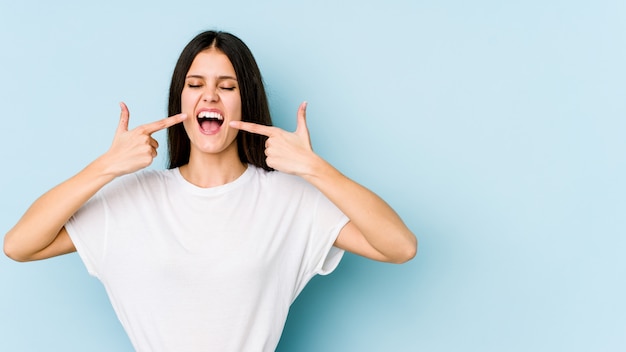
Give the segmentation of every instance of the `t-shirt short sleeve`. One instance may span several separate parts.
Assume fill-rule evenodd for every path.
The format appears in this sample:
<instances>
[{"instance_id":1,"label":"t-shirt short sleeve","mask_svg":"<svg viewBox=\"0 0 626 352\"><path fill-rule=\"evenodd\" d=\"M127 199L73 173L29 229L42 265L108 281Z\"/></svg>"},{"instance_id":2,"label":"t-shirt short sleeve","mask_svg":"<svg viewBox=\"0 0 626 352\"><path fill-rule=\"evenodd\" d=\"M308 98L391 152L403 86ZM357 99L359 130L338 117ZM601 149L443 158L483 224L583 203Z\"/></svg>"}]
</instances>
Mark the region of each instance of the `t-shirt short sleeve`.
<instances>
[{"instance_id":1,"label":"t-shirt short sleeve","mask_svg":"<svg viewBox=\"0 0 626 352\"><path fill-rule=\"evenodd\" d=\"M320 193L318 202L316 215L318 219L314 225L314 231L325 235L326 241L319 246L319 253L317 258L321 259L317 263L314 269L313 274L327 275L334 271L338 265L345 251L333 246L340 232L349 220L339 209L324 196Z\"/></svg>"},{"instance_id":2,"label":"t-shirt short sleeve","mask_svg":"<svg viewBox=\"0 0 626 352\"><path fill-rule=\"evenodd\" d=\"M345 251L332 245L328 251L327 255L324 259L320 264L315 272L316 274L323 275L327 275L334 271L340 262L342 258Z\"/></svg>"},{"instance_id":3,"label":"t-shirt short sleeve","mask_svg":"<svg viewBox=\"0 0 626 352\"><path fill-rule=\"evenodd\" d=\"M65 225L65 227L78 253L90 274L97 277L104 255L106 236L106 203L101 193L97 193L72 216Z\"/></svg>"},{"instance_id":4,"label":"t-shirt short sleeve","mask_svg":"<svg viewBox=\"0 0 626 352\"><path fill-rule=\"evenodd\" d=\"M342 258L345 251L334 246L334 244L340 232L349 220L337 207L320 192L311 186L315 201L311 203L313 215L312 222L312 229L303 262L304 270L295 290L298 295L314 275L325 275L329 274L335 270Z\"/></svg>"}]
</instances>

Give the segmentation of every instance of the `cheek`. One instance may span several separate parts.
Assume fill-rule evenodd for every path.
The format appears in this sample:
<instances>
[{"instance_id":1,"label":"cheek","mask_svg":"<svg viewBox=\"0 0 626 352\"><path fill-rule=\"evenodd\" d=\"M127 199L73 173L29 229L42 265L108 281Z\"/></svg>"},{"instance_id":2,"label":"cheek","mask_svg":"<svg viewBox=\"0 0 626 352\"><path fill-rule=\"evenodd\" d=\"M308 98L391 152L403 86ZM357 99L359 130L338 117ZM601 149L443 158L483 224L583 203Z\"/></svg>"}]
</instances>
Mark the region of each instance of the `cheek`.
<instances>
[{"instance_id":1,"label":"cheek","mask_svg":"<svg viewBox=\"0 0 626 352\"><path fill-rule=\"evenodd\" d=\"M193 122L196 119L191 119L187 118L189 119L184 120L182 124L183 124L183 127L188 137L190 136L190 131L192 131L194 127Z\"/></svg>"},{"instance_id":2,"label":"cheek","mask_svg":"<svg viewBox=\"0 0 626 352\"><path fill-rule=\"evenodd\" d=\"M241 101L239 97L237 97L228 102L230 103L229 104L231 115L233 118L233 120L241 120L242 118L242 114Z\"/></svg>"},{"instance_id":3,"label":"cheek","mask_svg":"<svg viewBox=\"0 0 626 352\"><path fill-rule=\"evenodd\" d=\"M188 113L188 110L190 110L190 104L188 100L183 97L182 96L181 103L181 112Z\"/></svg>"},{"instance_id":4,"label":"cheek","mask_svg":"<svg viewBox=\"0 0 626 352\"><path fill-rule=\"evenodd\" d=\"M181 106L182 112L186 112L193 111L194 109L195 103L198 99L196 95L198 95L183 91L181 95Z\"/></svg>"}]
</instances>

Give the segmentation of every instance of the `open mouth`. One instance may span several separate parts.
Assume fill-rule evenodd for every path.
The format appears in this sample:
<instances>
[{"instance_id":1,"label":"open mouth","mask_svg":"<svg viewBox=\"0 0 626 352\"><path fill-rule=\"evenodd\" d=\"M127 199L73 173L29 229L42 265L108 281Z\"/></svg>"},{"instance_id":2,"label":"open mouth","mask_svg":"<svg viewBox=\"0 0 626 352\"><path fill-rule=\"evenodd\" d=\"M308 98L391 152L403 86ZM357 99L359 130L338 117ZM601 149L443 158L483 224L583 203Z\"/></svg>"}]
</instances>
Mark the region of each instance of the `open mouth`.
<instances>
[{"instance_id":1,"label":"open mouth","mask_svg":"<svg viewBox=\"0 0 626 352\"><path fill-rule=\"evenodd\" d=\"M199 125L202 131L209 134L214 133L218 131L222 125L224 121L224 119L222 115L216 112L203 111L198 114L197 119Z\"/></svg>"}]
</instances>

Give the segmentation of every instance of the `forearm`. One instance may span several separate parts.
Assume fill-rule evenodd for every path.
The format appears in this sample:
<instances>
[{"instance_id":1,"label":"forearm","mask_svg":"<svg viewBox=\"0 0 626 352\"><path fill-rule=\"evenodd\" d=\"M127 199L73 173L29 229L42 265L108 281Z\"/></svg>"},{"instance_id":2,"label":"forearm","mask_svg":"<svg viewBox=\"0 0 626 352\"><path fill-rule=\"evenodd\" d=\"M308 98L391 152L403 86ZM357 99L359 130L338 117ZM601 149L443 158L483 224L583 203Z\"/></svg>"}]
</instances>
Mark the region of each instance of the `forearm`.
<instances>
[{"instance_id":1,"label":"forearm","mask_svg":"<svg viewBox=\"0 0 626 352\"><path fill-rule=\"evenodd\" d=\"M417 250L417 241L415 236L407 227L395 211L382 199L371 191L340 173L336 168L315 155L312 159L310 170L303 177L317 188L343 212L357 228L368 243L388 261L393 262L403 262L412 258Z\"/></svg>"},{"instance_id":2,"label":"forearm","mask_svg":"<svg viewBox=\"0 0 626 352\"><path fill-rule=\"evenodd\" d=\"M70 217L100 189L116 176L108 172L103 161L99 158L73 177L53 188L35 201L18 222L5 236L4 243L4 250L7 255L16 260L30 260L52 243Z\"/></svg>"}]
</instances>

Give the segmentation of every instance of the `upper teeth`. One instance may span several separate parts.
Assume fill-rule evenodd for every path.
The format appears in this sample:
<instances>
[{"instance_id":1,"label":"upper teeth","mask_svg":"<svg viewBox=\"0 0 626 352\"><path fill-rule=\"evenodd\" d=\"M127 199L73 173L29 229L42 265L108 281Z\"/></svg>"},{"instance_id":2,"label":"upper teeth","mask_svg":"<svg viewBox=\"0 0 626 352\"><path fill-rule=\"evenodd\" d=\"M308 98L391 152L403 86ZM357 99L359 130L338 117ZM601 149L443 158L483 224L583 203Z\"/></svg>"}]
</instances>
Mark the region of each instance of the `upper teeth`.
<instances>
[{"instance_id":1,"label":"upper teeth","mask_svg":"<svg viewBox=\"0 0 626 352\"><path fill-rule=\"evenodd\" d=\"M217 112L203 111L198 114L198 118L214 118L219 120L223 120L223 116Z\"/></svg>"}]
</instances>

